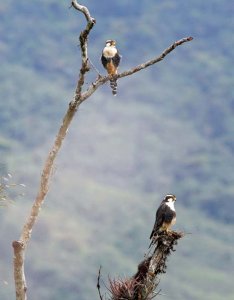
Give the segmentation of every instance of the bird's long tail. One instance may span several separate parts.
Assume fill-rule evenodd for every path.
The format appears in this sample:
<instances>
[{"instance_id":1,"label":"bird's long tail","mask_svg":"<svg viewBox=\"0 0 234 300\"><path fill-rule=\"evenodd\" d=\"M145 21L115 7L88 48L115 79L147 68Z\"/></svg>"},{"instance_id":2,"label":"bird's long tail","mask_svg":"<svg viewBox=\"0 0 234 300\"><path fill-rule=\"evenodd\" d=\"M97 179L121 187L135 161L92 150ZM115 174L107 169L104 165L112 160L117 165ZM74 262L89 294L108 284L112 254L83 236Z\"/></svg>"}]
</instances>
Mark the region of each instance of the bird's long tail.
<instances>
[{"instance_id":1,"label":"bird's long tail","mask_svg":"<svg viewBox=\"0 0 234 300\"><path fill-rule=\"evenodd\" d=\"M110 86L112 90L112 93L115 97L117 93L117 79L113 77L114 78L110 79Z\"/></svg>"}]
</instances>

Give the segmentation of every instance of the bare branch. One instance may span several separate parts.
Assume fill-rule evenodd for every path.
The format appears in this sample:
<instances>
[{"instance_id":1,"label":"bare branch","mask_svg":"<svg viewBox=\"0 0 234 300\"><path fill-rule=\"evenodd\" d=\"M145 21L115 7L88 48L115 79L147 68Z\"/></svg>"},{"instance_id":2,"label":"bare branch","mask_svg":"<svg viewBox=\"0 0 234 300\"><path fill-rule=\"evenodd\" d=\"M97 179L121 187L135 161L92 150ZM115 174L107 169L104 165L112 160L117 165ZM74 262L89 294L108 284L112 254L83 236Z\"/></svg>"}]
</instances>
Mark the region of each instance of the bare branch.
<instances>
[{"instance_id":1,"label":"bare branch","mask_svg":"<svg viewBox=\"0 0 234 300\"><path fill-rule=\"evenodd\" d=\"M79 4L76 0L73 0L71 3L72 6L76 9L84 14L86 18L88 24L89 23L94 23L96 22L94 18L92 18L88 9L86 9L88 8L84 6Z\"/></svg>"},{"instance_id":2,"label":"bare branch","mask_svg":"<svg viewBox=\"0 0 234 300\"><path fill-rule=\"evenodd\" d=\"M81 5L76 2L78 1L73 0L72 2L72 6L79 11L80 11L85 15L87 22L87 24L85 30L81 32L79 39L80 43L81 52L82 64L80 71L79 76L77 87L75 93L75 97L73 103L70 103L74 106L76 106L80 104L80 100L81 96L82 88L84 84L85 74L90 70L88 58L88 36L90 32L94 25L95 25L96 21L95 19L91 17L90 13L87 7Z\"/></svg>"},{"instance_id":3,"label":"bare branch","mask_svg":"<svg viewBox=\"0 0 234 300\"><path fill-rule=\"evenodd\" d=\"M192 41L194 39L191 37L186 37L175 42L170 46L163 51L159 56L145 63L139 65L127 71L121 73L117 75L117 78L120 78L131 75L135 73L152 65L161 61L171 52L178 46L181 45L186 42Z\"/></svg>"},{"instance_id":4,"label":"bare branch","mask_svg":"<svg viewBox=\"0 0 234 300\"><path fill-rule=\"evenodd\" d=\"M20 239L22 241L26 244L30 238L32 228L35 222L40 210L40 208L49 189L49 180L52 173L52 169L54 161L65 137L69 126L76 112L78 104L76 100L76 102L71 103L63 120L63 122L56 137L54 144L47 158L42 172L40 185L38 193L34 204L32 208L30 216L23 229ZM76 1L72 1L72 5L77 9L81 11L85 14L88 23L85 30L80 34L80 39L82 42L81 46L82 58L82 66L80 71L79 78L76 90L76 97L78 101L79 99L80 91L84 82L84 76L88 69L87 42L88 35L90 31L95 23L93 18L91 17L87 8L78 4Z\"/></svg>"},{"instance_id":5,"label":"bare branch","mask_svg":"<svg viewBox=\"0 0 234 300\"><path fill-rule=\"evenodd\" d=\"M64 117L63 122L56 137L51 150L47 158L42 172L40 184L38 192L30 213L23 227L19 241L14 241L12 245L14 249L14 273L16 293L16 300L26 300L26 283L24 271L24 253L31 236L33 227L38 217L41 208L49 189L49 184L52 173L54 161L61 147L69 126L75 114L80 103L81 92L84 81L85 75L89 70L88 62L87 45L88 36L96 21L91 17L87 8L78 4L76 1L72 1L72 6L84 13L87 21L86 29L80 33L80 42L82 61L82 65L80 71L74 99L69 105L69 107Z\"/></svg>"},{"instance_id":6,"label":"bare branch","mask_svg":"<svg viewBox=\"0 0 234 300\"><path fill-rule=\"evenodd\" d=\"M161 61L171 52L177 47L181 45L186 42L192 41L194 39L191 37L186 37L184 38L179 40L175 42L170 46L163 51L160 55L155 58L148 61L130 69L119 74L115 75L117 79L132 75L133 74L142 70L152 65ZM108 81L113 77L111 76L98 76L96 80L89 87L86 92L83 93L81 98L82 102L88 98L96 91L98 87L102 85Z\"/></svg>"}]
</instances>

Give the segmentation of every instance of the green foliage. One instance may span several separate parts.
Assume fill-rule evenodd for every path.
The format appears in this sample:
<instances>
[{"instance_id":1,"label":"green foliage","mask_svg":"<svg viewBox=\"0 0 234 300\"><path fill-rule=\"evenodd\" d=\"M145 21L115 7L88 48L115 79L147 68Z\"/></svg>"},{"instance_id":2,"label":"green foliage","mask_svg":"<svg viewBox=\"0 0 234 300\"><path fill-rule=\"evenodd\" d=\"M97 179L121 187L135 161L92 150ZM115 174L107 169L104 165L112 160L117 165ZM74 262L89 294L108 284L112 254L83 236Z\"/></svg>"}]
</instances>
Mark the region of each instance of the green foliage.
<instances>
[{"instance_id":1,"label":"green foliage","mask_svg":"<svg viewBox=\"0 0 234 300\"><path fill-rule=\"evenodd\" d=\"M118 96L113 99L109 86L103 87L82 105L70 130L58 160L50 192L35 230L27 253L26 266L30 299L78 299L83 300L98 297L95 289L98 267L102 264L105 277L133 274L148 245L148 236L153 225L155 210L164 194L174 192L177 196L177 228L193 233L182 241L168 265L168 271L161 281L163 293L176 299L233 299L233 292L231 276L233 261L233 245L232 234L234 201L233 119L233 72L230 66L233 59L233 29L232 2L224 1L142 1L136 5L136 1L84 1L98 22L91 34L89 53L93 64L104 74L100 61L100 53L106 39L115 38L122 56L120 71L157 55L174 41L185 36L194 36L194 41L178 48L161 63L128 78L120 79ZM0 51L1 59L0 82L0 122L1 126L0 151L2 168L1 173L14 172L17 182L26 183L27 197L16 201L16 205L0 211L1 245L0 299L14 299L14 285L12 279L12 254L9 249L12 240L17 238L35 195L42 165L69 102L72 98L80 64L80 54L77 46L79 32L85 23L84 17L68 7L70 3L47 0L34 2L10 0L0 5ZM86 84L90 84L97 74L92 68Z\"/></svg>"}]
</instances>

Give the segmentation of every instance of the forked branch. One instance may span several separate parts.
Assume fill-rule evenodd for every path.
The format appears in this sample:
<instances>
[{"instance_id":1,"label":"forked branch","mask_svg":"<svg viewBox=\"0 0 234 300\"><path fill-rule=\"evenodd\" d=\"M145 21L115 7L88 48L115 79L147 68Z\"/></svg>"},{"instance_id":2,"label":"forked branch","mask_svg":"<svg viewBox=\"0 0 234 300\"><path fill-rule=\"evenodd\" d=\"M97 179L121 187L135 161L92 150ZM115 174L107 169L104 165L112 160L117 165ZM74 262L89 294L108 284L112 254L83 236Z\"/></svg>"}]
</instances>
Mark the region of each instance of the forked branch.
<instances>
[{"instance_id":1,"label":"forked branch","mask_svg":"<svg viewBox=\"0 0 234 300\"><path fill-rule=\"evenodd\" d=\"M170 46L163 51L160 55L148 61L130 69L121 73L117 74L116 77L118 79L128 76L129 76L144 69L157 63L161 61L171 52L177 47L185 43L193 40L193 38L191 37L185 37L175 42ZM93 83L88 87L87 91L82 94L81 100L84 101L94 93L98 87L102 85L111 79L111 78L110 74L109 76L98 76L94 83Z\"/></svg>"},{"instance_id":2,"label":"forked branch","mask_svg":"<svg viewBox=\"0 0 234 300\"><path fill-rule=\"evenodd\" d=\"M84 14L87 21L87 24L85 28L80 34L80 38L81 58L82 62L80 70L74 99L70 103L67 111L63 119L62 125L60 127L51 150L49 153L44 165L39 186L38 192L30 213L23 227L20 238L19 240L12 243L14 250L14 275L16 294L16 300L27 300L26 290L27 291L24 268L25 250L30 239L33 227L38 217L41 208L49 189L49 184L53 169L54 161L61 147L71 122L77 110L80 103L82 88L84 84L85 75L89 70L87 47L88 43L88 36L95 23L95 19L91 17L87 8L78 4L77 1L72 1L72 6L79 10Z\"/></svg>"}]
</instances>

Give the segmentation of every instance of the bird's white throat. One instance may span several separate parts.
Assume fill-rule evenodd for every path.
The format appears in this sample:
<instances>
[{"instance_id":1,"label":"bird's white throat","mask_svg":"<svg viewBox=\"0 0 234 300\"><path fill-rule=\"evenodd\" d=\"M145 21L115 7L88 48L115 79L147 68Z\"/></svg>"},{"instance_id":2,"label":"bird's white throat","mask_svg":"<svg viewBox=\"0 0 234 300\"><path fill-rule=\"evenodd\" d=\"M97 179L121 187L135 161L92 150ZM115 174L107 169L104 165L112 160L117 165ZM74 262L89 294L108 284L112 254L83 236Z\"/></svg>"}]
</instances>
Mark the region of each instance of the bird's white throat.
<instances>
[{"instance_id":1,"label":"bird's white throat","mask_svg":"<svg viewBox=\"0 0 234 300\"><path fill-rule=\"evenodd\" d=\"M169 208L170 207L171 210L175 211L174 202L166 202L166 204Z\"/></svg>"},{"instance_id":2,"label":"bird's white throat","mask_svg":"<svg viewBox=\"0 0 234 300\"><path fill-rule=\"evenodd\" d=\"M116 52L117 54L117 49L113 46L106 46L103 50L103 54L106 58L110 57L110 58L114 56L115 56Z\"/></svg>"}]
</instances>

